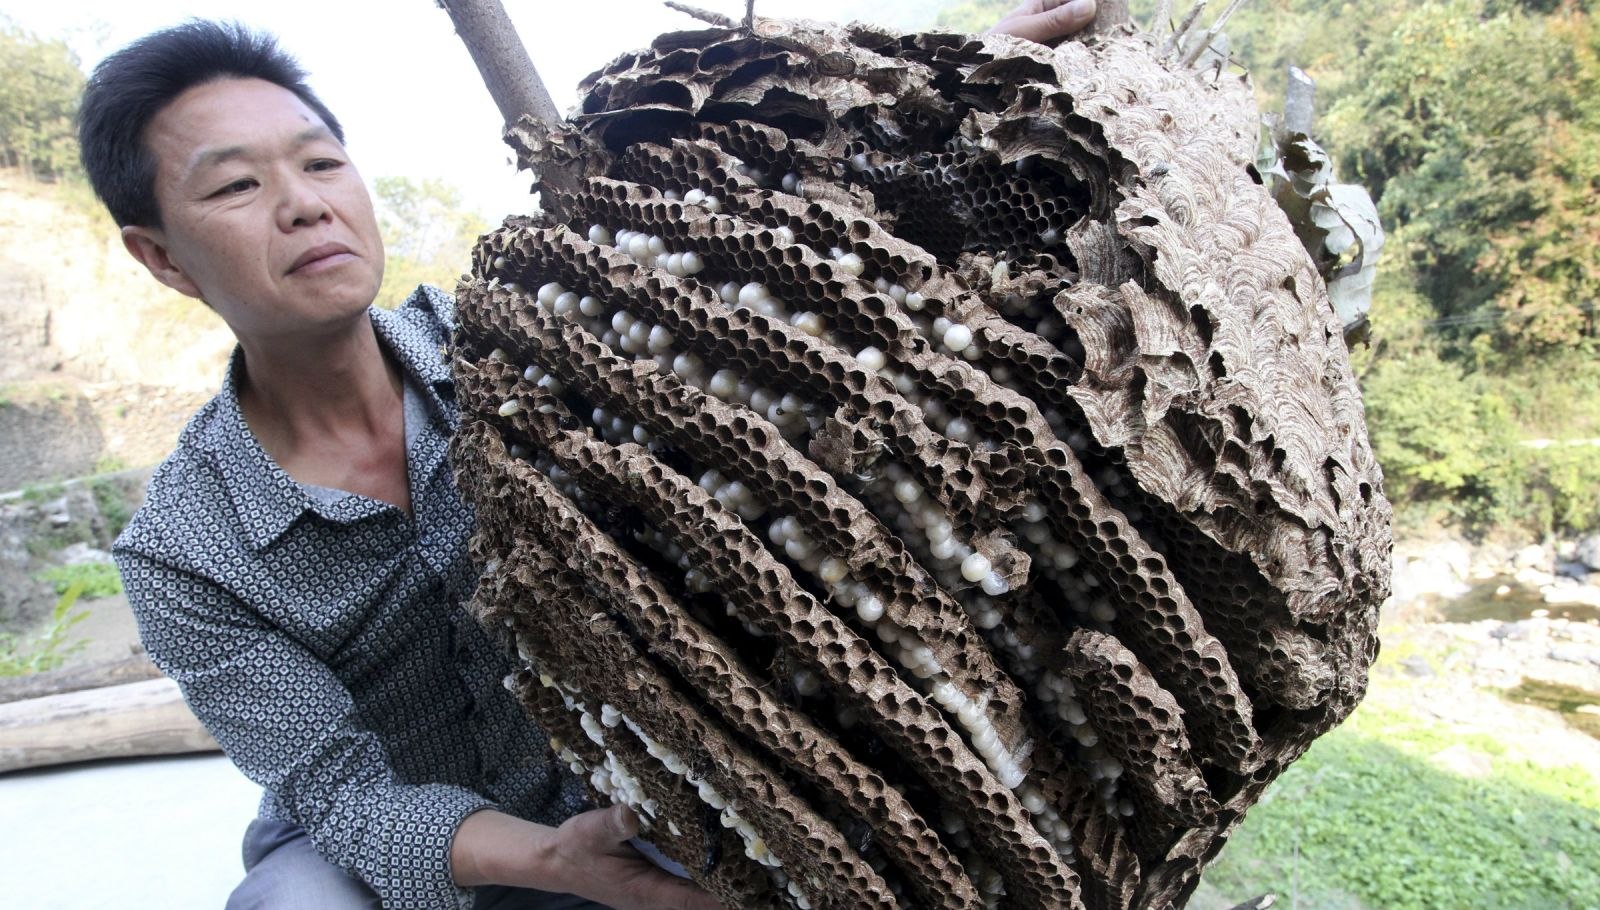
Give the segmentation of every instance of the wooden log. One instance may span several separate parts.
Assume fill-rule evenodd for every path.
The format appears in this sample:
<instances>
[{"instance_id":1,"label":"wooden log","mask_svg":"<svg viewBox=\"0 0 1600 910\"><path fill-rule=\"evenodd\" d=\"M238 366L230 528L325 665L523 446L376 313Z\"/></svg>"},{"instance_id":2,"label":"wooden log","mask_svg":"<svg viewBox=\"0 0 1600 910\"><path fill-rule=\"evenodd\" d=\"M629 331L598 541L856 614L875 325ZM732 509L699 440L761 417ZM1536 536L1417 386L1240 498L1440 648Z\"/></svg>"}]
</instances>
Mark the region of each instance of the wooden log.
<instances>
[{"instance_id":1,"label":"wooden log","mask_svg":"<svg viewBox=\"0 0 1600 910\"><path fill-rule=\"evenodd\" d=\"M0 679L0 704L53 695L147 680L161 677L161 672L146 656L140 654L122 659L9 678Z\"/></svg>"},{"instance_id":2,"label":"wooden log","mask_svg":"<svg viewBox=\"0 0 1600 910\"><path fill-rule=\"evenodd\" d=\"M216 750L218 746L185 705L177 684L166 677L126 684L46 696L0 705L0 772L105 758L159 755Z\"/></svg>"}]
</instances>

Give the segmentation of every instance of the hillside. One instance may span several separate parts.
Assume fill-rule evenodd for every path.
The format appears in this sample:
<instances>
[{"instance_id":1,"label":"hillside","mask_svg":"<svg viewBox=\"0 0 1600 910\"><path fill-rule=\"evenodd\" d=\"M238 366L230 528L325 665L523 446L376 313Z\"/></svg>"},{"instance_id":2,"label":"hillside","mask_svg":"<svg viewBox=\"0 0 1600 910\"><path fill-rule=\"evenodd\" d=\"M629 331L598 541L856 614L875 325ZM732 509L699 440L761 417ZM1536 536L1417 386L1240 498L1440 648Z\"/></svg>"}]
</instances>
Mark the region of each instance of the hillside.
<instances>
[{"instance_id":1,"label":"hillside","mask_svg":"<svg viewBox=\"0 0 1600 910\"><path fill-rule=\"evenodd\" d=\"M233 342L226 328L199 303L159 286L123 250L114 225L81 184L34 182L16 171L0 169L0 292L9 304L0 310L0 491L86 474L107 468L155 463L168 452L187 418L214 390Z\"/></svg>"}]
</instances>

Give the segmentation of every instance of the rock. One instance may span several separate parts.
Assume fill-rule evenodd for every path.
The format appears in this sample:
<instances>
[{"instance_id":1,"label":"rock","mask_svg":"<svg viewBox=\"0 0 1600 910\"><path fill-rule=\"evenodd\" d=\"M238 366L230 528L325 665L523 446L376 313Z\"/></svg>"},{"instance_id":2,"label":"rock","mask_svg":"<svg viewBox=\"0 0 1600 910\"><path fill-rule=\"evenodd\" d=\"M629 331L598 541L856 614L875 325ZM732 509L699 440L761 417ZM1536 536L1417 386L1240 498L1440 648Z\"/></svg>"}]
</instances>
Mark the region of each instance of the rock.
<instances>
[{"instance_id":1,"label":"rock","mask_svg":"<svg viewBox=\"0 0 1600 910\"><path fill-rule=\"evenodd\" d=\"M1518 658L1521 649L1503 651L1487 651L1477 655L1472 667L1473 683L1482 688L1510 688L1519 684L1523 678L1523 661Z\"/></svg>"},{"instance_id":2,"label":"rock","mask_svg":"<svg viewBox=\"0 0 1600 910\"><path fill-rule=\"evenodd\" d=\"M1552 584L1556 578L1550 573L1542 569L1530 566L1517 569L1513 576L1518 583L1535 588L1541 588Z\"/></svg>"},{"instance_id":3,"label":"rock","mask_svg":"<svg viewBox=\"0 0 1600 910\"><path fill-rule=\"evenodd\" d=\"M109 564L113 562L111 554L101 549L96 548L86 543L80 542L69 545L58 552L58 557L63 565L93 564Z\"/></svg>"},{"instance_id":4,"label":"rock","mask_svg":"<svg viewBox=\"0 0 1600 910\"><path fill-rule=\"evenodd\" d=\"M1596 533L1585 536L1578 541L1573 552L1573 559L1600 573L1600 533Z\"/></svg>"},{"instance_id":5,"label":"rock","mask_svg":"<svg viewBox=\"0 0 1600 910\"><path fill-rule=\"evenodd\" d=\"M1430 756L1430 762L1442 770L1463 777L1475 779L1487 777L1493 771L1491 759L1486 755L1460 743L1442 750Z\"/></svg>"},{"instance_id":6,"label":"rock","mask_svg":"<svg viewBox=\"0 0 1600 910\"><path fill-rule=\"evenodd\" d=\"M1590 572L1589 568L1585 563L1574 561L1561 561L1556 564L1555 574L1560 578L1569 578L1581 582L1585 582Z\"/></svg>"},{"instance_id":7,"label":"rock","mask_svg":"<svg viewBox=\"0 0 1600 910\"><path fill-rule=\"evenodd\" d=\"M141 469L100 476L87 480L73 480L45 488L0 494L0 630L13 631L28 627L49 613L58 600L52 585L39 581L39 573L50 565L110 562L108 550L118 529L140 502L151 470Z\"/></svg>"},{"instance_id":8,"label":"rock","mask_svg":"<svg viewBox=\"0 0 1600 910\"><path fill-rule=\"evenodd\" d=\"M1600 668L1600 651L1576 645L1554 645L1547 652L1549 659L1576 664L1592 664Z\"/></svg>"},{"instance_id":9,"label":"rock","mask_svg":"<svg viewBox=\"0 0 1600 910\"><path fill-rule=\"evenodd\" d=\"M1524 547L1516 551L1512 558L1512 565L1514 569L1519 570L1534 569L1547 570L1551 563L1551 557L1549 551L1541 545L1533 544Z\"/></svg>"},{"instance_id":10,"label":"rock","mask_svg":"<svg viewBox=\"0 0 1600 910\"><path fill-rule=\"evenodd\" d=\"M1465 594L1470 588L1465 582L1471 571L1471 550L1462 541L1448 540L1409 554L1395 553L1392 585L1393 598L1396 604L1405 604L1429 595L1452 598Z\"/></svg>"},{"instance_id":11,"label":"rock","mask_svg":"<svg viewBox=\"0 0 1600 910\"><path fill-rule=\"evenodd\" d=\"M63 496L44 505L42 509L48 522L54 527L65 527L73 523L71 504L68 496Z\"/></svg>"},{"instance_id":12,"label":"rock","mask_svg":"<svg viewBox=\"0 0 1600 910\"><path fill-rule=\"evenodd\" d=\"M1399 663L1406 675L1415 678L1433 678L1436 674L1432 666L1425 658L1418 656L1403 658Z\"/></svg>"},{"instance_id":13,"label":"rock","mask_svg":"<svg viewBox=\"0 0 1600 910\"><path fill-rule=\"evenodd\" d=\"M1531 620L1523 620L1511 622L1504 622L1489 631L1490 637L1501 640L1524 642L1547 637L1548 631L1548 624Z\"/></svg>"},{"instance_id":14,"label":"rock","mask_svg":"<svg viewBox=\"0 0 1600 910\"><path fill-rule=\"evenodd\" d=\"M1600 587L1572 582L1568 579L1561 579L1568 584L1553 584L1542 588L1543 601L1549 604L1575 604L1600 608Z\"/></svg>"}]
</instances>

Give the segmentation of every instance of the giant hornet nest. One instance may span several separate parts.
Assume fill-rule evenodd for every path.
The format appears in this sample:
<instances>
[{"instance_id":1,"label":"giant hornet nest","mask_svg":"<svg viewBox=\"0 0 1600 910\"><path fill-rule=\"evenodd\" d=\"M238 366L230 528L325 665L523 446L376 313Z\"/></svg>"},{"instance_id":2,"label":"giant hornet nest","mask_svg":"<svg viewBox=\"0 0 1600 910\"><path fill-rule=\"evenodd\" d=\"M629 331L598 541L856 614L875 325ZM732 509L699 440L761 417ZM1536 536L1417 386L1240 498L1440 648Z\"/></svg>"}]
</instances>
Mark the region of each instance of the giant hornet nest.
<instances>
[{"instance_id":1,"label":"giant hornet nest","mask_svg":"<svg viewBox=\"0 0 1600 910\"><path fill-rule=\"evenodd\" d=\"M1250 165L1259 121L1241 80L1194 72L1150 37L1124 32L1053 50L1024 41L758 19L755 26L670 34L585 80L580 111L553 129L525 122L511 137L541 177L544 211L484 237L459 293L457 478L478 509L479 618L510 630L527 668L508 682L598 800L635 806L655 843L732 908L1114 908L1181 906L1231 830L1274 778L1362 698L1388 580L1389 518L1339 325L1311 260Z\"/></svg>"}]
</instances>

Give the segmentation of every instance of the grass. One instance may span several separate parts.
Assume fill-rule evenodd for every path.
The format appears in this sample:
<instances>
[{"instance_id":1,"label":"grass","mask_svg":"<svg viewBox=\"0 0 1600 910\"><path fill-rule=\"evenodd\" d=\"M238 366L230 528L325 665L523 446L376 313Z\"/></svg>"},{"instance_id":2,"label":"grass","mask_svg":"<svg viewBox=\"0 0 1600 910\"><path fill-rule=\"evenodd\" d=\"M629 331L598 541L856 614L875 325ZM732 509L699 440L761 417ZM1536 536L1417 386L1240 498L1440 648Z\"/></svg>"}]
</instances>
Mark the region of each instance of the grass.
<instances>
[{"instance_id":1,"label":"grass","mask_svg":"<svg viewBox=\"0 0 1600 910\"><path fill-rule=\"evenodd\" d=\"M65 486L60 483L45 483L43 484L32 484L24 487L22 494L23 501L34 504L40 503L60 497L65 491Z\"/></svg>"},{"instance_id":2,"label":"grass","mask_svg":"<svg viewBox=\"0 0 1600 910\"><path fill-rule=\"evenodd\" d=\"M45 560L66 547L78 542L90 542L84 533L74 533L71 527L64 531L53 529L39 532L27 537L24 543L25 548L32 558L38 560Z\"/></svg>"},{"instance_id":3,"label":"grass","mask_svg":"<svg viewBox=\"0 0 1600 910\"><path fill-rule=\"evenodd\" d=\"M68 588L60 597L53 609L48 625L29 642L9 633L0 633L0 677L24 675L52 670L61 666L67 658L83 648L84 639L70 639L68 634L72 628L87 617L87 612L76 606L84 587L79 584Z\"/></svg>"},{"instance_id":4,"label":"grass","mask_svg":"<svg viewBox=\"0 0 1600 910\"><path fill-rule=\"evenodd\" d=\"M119 472L134 467L127 459L115 454L104 454L98 457L93 467L93 473L99 475ZM126 417L127 406L123 405L118 407L118 417Z\"/></svg>"},{"instance_id":5,"label":"grass","mask_svg":"<svg viewBox=\"0 0 1600 910\"><path fill-rule=\"evenodd\" d=\"M76 589L82 596L92 598L108 597L122 592L123 588L118 570L114 565L103 563L80 563L76 564L51 567L39 573L39 580L50 583L58 594L63 594Z\"/></svg>"},{"instance_id":6,"label":"grass","mask_svg":"<svg viewBox=\"0 0 1600 910\"><path fill-rule=\"evenodd\" d=\"M1535 765L1490 736L1463 733L1402 710L1371 703L1358 711L1348 724L1315 743L1305 757L1286 772L1251 813L1206 876L1207 885L1223 894L1277 893L1284 910L1480 908L1591 908L1600 906L1600 790L1582 768ZM1451 746L1464 746L1487 756L1489 774L1469 779L1437 768L1426 757Z\"/></svg>"},{"instance_id":7,"label":"grass","mask_svg":"<svg viewBox=\"0 0 1600 910\"><path fill-rule=\"evenodd\" d=\"M0 384L0 407L36 405L44 403L58 403L71 397L75 390L67 384L57 381L19 381Z\"/></svg>"}]
</instances>

